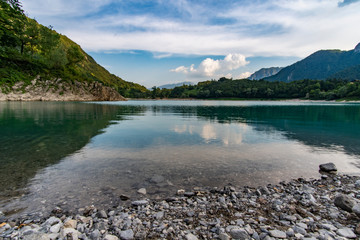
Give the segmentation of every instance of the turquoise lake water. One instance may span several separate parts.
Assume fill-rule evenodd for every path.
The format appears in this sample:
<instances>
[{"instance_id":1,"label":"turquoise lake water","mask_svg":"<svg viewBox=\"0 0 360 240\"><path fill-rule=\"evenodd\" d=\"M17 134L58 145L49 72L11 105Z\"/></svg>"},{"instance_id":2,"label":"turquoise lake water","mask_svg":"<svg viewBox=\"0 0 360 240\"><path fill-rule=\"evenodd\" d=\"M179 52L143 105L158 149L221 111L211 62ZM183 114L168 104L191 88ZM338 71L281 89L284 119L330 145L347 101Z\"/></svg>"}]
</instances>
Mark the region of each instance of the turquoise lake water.
<instances>
[{"instance_id":1,"label":"turquoise lake water","mask_svg":"<svg viewBox=\"0 0 360 240\"><path fill-rule=\"evenodd\" d=\"M147 190L146 198L162 198L173 194L179 189L190 190L195 187L222 187L228 184L235 186L257 186L302 177L319 177L318 164L334 161L340 172L350 174L360 174L360 103L255 101L129 101L121 102L79 103L73 102L0 102L0 206L0 210L8 214L50 210L56 206L66 209L74 209L93 204L105 208L109 207L120 202L119 196L123 194L135 199L145 198L136 191L144 186Z\"/></svg>"}]
</instances>

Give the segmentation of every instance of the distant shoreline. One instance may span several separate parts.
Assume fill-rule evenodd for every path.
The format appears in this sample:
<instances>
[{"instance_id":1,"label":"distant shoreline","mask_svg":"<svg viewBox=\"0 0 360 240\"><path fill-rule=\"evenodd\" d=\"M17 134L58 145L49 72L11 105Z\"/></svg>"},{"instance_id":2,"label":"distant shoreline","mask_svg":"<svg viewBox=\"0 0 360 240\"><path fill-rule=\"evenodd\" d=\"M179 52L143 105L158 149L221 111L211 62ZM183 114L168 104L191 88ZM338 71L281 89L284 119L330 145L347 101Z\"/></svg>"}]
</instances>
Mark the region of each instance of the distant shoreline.
<instances>
[{"instance_id":1,"label":"distant shoreline","mask_svg":"<svg viewBox=\"0 0 360 240\"><path fill-rule=\"evenodd\" d=\"M360 103L360 100L345 100L341 99L335 100L321 100L301 99L298 98L294 99L245 99L241 98L237 99L235 98L231 98L227 99L225 98L213 99L215 98L207 99L187 98L157 98L153 99L145 98L126 98L126 100L137 101L188 101L267 101L282 102L280 101L289 102L338 102L343 103L341 102L348 103Z\"/></svg>"}]
</instances>

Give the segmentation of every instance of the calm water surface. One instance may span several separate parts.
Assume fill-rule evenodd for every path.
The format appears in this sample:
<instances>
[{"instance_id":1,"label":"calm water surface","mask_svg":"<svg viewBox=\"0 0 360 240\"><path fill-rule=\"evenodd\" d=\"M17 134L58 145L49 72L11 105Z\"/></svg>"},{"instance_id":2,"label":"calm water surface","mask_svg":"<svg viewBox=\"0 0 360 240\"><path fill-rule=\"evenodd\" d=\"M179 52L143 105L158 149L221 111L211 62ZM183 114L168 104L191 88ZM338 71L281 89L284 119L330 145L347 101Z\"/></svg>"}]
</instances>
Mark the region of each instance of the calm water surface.
<instances>
[{"instance_id":1,"label":"calm water surface","mask_svg":"<svg viewBox=\"0 0 360 240\"><path fill-rule=\"evenodd\" d=\"M147 198L160 198L171 195L181 188L188 190L201 186L221 187L230 183L235 186L256 186L301 177L318 177L318 164L333 161L343 173L360 174L360 104L284 102L218 101L129 101L125 102L91 103L24 102L0 102L0 210L8 214L25 213L42 210L47 211L57 206L67 209L75 209L91 204L106 208L118 203L121 193L136 199L143 198L136 191L144 186L148 193Z\"/></svg>"}]
</instances>

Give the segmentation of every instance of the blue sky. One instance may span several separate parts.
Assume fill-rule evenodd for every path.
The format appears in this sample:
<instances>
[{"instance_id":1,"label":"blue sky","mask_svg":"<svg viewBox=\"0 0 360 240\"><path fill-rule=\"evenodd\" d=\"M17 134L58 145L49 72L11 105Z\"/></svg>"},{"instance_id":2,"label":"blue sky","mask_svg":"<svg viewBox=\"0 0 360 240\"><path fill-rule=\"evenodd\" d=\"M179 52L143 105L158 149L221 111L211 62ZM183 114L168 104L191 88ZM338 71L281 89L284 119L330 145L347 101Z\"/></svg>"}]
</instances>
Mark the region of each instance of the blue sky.
<instances>
[{"instance_id":1,"label":"blue sky","mask_svg":"<svg viewBox=\"0 0 360 240\"><path fill-rule=\"evenodd\" d=\"M217 79L223 76L238 78L246 77L262 67L285 66L293 63L319 49L352 49L360 40L360 32L357 25L360 21L360 0L226 0L222 1L214 0L65 0L27 0L22 3L26 13L43 25L52 25L58 32L66 35L76 42L98 62L110 71L126 80L139 83L149 87L185 81L197 82L209 79Z\"/></svg>"}]
</instances>

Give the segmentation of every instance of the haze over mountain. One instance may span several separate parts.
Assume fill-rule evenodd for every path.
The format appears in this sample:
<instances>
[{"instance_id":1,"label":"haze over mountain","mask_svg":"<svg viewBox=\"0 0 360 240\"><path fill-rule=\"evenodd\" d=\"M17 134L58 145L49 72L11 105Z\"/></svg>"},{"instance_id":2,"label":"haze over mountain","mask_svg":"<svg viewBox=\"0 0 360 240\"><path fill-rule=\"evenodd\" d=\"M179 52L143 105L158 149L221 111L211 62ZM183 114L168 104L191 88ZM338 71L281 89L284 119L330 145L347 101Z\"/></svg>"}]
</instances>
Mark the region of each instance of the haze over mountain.
<instances>
[{"instance_id":1,"label":"haze over mountain","mask_svg":"<svg viewBox=\"0 0 360 240\"><path fill-rule=\"evenodd\" d=\"M168 89L173 89L173 88L185 85L194 85L194 83L192 82L178 82L180 83L168 84L162 85L157 88L163 89L165 88Z\"/></svg>"},{"instance_id":2,"label":"haze over mountain","mask_svg":"<svg viewBox=\"0 0 360 240\"><path fill-rule=\"evenodd\" d=\"M265 78L268 81L279 81L288 82L305 79L322 80L336 78L346 80L351 80L360 79L360 43L352 50L347 51L335 50L321 50L314 53L304 59L284 68L275 75Z\"/></svg>"},{"instance_id":3,"label":"haze over mountain","mask_svg":"<svg viewBox=\"0 0 360 240\"><path fill-rule=\"evenodd\" d=\"M262 68L254 73L248 78L251 80L258 80L263 79L263 78L272 76L276 74L281 70L284 68L282 67L271 67L269 68Z\"/></svg>"}]
</instances>

